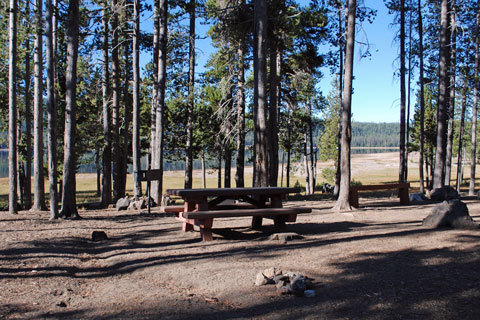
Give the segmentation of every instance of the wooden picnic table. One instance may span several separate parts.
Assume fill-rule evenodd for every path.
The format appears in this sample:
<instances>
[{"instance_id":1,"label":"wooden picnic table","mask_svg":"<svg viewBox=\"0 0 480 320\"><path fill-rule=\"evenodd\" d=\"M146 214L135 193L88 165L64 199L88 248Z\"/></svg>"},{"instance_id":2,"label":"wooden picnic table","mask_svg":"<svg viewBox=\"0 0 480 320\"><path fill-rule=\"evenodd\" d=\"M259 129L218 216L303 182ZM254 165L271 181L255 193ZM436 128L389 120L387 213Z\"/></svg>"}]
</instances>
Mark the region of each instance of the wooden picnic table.
<instances>
[{"instance_id":1,"label":"wooden picnic table","mask_svg":"<svg viewBox=\"0 0 480 320\"><path fill-rule=\"evenodd\" d=\"M182 223L182 231L192 231L194 225L199 226L203 241L208 241L213 240L212 232L213 218L233 217L252 216L252 226L255 230L261 228L263 218L273 218L276 228L284 230L286 222L295 222L297 213L307 213L312 211L308 208L283 208L283 201L288 193L300 193L300 188L266 187L257 187L253 188L217 188L195 189L167 189L166 194L182 197L185 204L181 207L177 207L172 210L167 207L167 211L173 211L178 213L178 218ZM221 204L226 200L240 200L241 202L226 204Z\"/></svg>"}]
</instances>

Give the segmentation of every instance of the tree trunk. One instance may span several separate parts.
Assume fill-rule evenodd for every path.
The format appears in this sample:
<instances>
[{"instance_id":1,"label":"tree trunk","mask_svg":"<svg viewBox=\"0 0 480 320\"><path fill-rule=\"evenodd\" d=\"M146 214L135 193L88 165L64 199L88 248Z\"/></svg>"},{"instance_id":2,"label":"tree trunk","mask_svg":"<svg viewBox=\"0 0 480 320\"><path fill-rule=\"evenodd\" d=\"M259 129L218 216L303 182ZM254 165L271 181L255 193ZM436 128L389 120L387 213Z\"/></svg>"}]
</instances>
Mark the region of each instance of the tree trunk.
<instances>
[{"instance_id":1,"label":"tree trunk","mask_svg":"<svg viewBox=\"0 0 480 320\"><path fill-rule=\"evenodd\" d=\"M36 0L35 9L35 28L36 32L35 37L34 66L34 76L35 80L34 85L34 200L33 209L38 210L46 210L44 188L43 155L43 44L42 37L43 27L42 14L43 0Z\"/></svg>"},{"instance_id":2,"label":"tree trunk","mask_svg":"<svg viewBox=\"0 0 480 320\"><path fill-rule=\"evenodd\" d=\"M453 145L454 125L455 96L456 67L456 7L455 0L450 0L452 1L451 26L452 30L451 45L451 53L450 76L450 100L448 114L447 146L446 149L446 162L445 179L444 184L448 186L450 185L452 166Z\"/></svg>"},{"instance_id":3,"label":"tree trunk","mask_svg":"<svg viewBox=\"0 0 480 320\"><path fill-rule=\"evenodd\" d=\"M280 54L275 46L272 42L270 49L270 93L269 116L269 162L270 169L269 174L269 186L277 186L278 174L278 117L277 113L278 109L278 98L281 92L278 92L279 86L279 76L277 68L277 61Z\"/></svg>"},{"instance_id":4,"label":"tree trunk","mask_svg":"<svg viewBox=\"0 0 480 320\"><path fill-rule=\"evenodd\" d=\"M54 40L53 27L53 17L54 9L52 5L52 0L47 0L46 5L46 47L47 89L47 129L48 133L47 137L48 143L48 157L49 179L50 214L50 219L54 219L58 218L58 204L57 173L57 145L56 138L57 108L55 98L55 56L53 44Z\"/></svg>"},{"instance_id":5,"label":"tree trunk","mask_svg":"<svg viewBox=\"0 0 480 320\"><path fill-rule=\"evenodd\" d=\"M109 56L108 52L109 46L109 38L108 36L109 32L108 23L109 17L107 4L104 4L102 20L103 42L102 52L103 56L102 67L102 102L103 108L102 112L103 116L103 146L102 169L102 192L101 199L102 207L106 208L112 201L112 190L111 186L112 178L111 173L112 169L111 146L111 124L110 109L109 105L110 101L110 88L109 65Z\"/></svg>"},{"instance_id":6,"label":"tree trunk","mask_svg":"<svg viewBox=\"0 0 480 320\"><path fill-rule=\"evenodd\" d=\"M355 34L356 0L348 0L347 33L347 38L345 63L344 86L342 96L342 121L341 152L341 172L340 191L334 210L339 211L352 210L349 200L350 182L351 177L350 156L351 130L351 99L352 91L353 69L354 48Z\"/></svg>"},{"instance_id":7,"label":"tree trunk","mask_svg":"<svg viewBox=\"0 0 480 320\"><path fill-rule=\"evenodd\" d=\"M315 192L315 185L316 181L315 172L315 155L313 139L313 131L312 110L312 106L310 101L308 109L309 113L308 126L309 152L310 160L310 164L308 168L309 172L309 178L308 183L309 181L310 194L314 194Z\"/></svg>"},{"instance_id":8,"label":"tree trunk","mask_svg":"<svg viewBox=\"0 0 480 320\"><path fill-rule=\"evenodd\" d=\"M224 156L224 162L225 166L224 175L224 187L226 188L230 188L231 186L231 170L232 152L231 147L227 145L225 149Z\"/></svg>"},{"instance_id":9,"label":"tree trunk","mask_svg":"<svg viewBox=\"0 0 480 320\"><path fill-rule=\"evenodd\" d=\"M64 162L63 179L62 206L60 212L60 217L79 217L76 206L76 186L75 173L76 169L75 150L76 128L76 94L77 72L78 45L79 27L79 0L70 0L68 9L67 46L66 86L65 134L64 143Z\"/></svg>"},{"instance_id":10,"label":"tree trunk","mask_svg":"<svg viewBox=\"0 0 480 320\"><path fill-rule=\"evenodd\" d=\"M408 162L409 152L408 152L410 133L410 121L411 99L411 89L412 67L413 69L412 62L413 48L412 44L413 40L412 36L413 22L412 16L413 14L413 8L410 7L413 6L413 3L409 3L409 36L408 62L408 67L407 90L406 115L406 134L405 136L406 140L405 163L405 181L408 181Z\"/></svg>"},{"instance_id":11,"label":"tree trunk","mask_svg":"<svg viewBox=\"0 0 480 320\"><path fill-rule=\"evenodd\" d=\"M121 163L121 177L120 190L121 188L120 196L123 197L126 192L126 186L128 169L129 149L129 143L131 140L130 125L132 110L132 104L129 86L130 86L130 48L131 44L128 36L127 29L124 32L123 48L124 62L123 91L124 117L123 141ZM130 21L129 12L127 7L124 7L124 21Z\"/></svg>"},{"instance_id":12,"label":"tree trunk","mask_svg":"<svg viewBox=\"0 0 480 320\"><path fill-rule=\"evenodd\" d=\"M185 189L192 189L193 179L193 141L194 119L193 115L194 109L194 96L195 52L195 0L190 0L189 7L190 20L189 33L189 63L187 108L186 139L186 148L185 171Z\"/></svg>"},{"instance_id":13,"label":"tree trunk","mask_svg":"<svg viewBox=\"0 0 480 320\"><path fill-rule=\"evenodd\" d=\"M134 0L134 22L133 53L133 141L132 145L133 165L133 171L138 173L141 169L141 161L140 138L140 69L139 65L140 47L139 48L140 40L140 0ZM134 181L134 197L136 198L142 195L142 189L141 182L138 181Z\"/></svg>"},{"instance_id":14,"label":"tree trunk","mask_svg":"<svg viewBox=\"0 0 480 320\"><path fill-rule=\"evenodd\" d=\"M254 122L255 150L255 170L254 183L256 187L261 187L268 186L268 140L266 91L266 68L267 36L267 0L256 0L254 6L255 43L254 48L254 107L256 110Z\"/></svg>"},{"instance_id":15,"label":"tree trunk","mask_svg":"<svg viewBox=\"0 0 480 320\"><path fill-rule=\"evenodd\" d=\"M16 0L10 0L9 7L9 83L9 127L8 132L9 154L8 158L9 174L9 214L17 214L17 142L17 116L16 93L16 89L17 81L16 77L17 49L17 11L18 9Z\"/></svg>"},{"instance_id":16,"label":"tree trunk","mask_svg":"<svg viewBox=\"0 0 480 320\"><path fill-rule=\"evenodd\" d=\"M113 83L112 92L112 134L113 174L113 195L115 203L119 198L123 197L121 185L121 158L119 129L120 125L120 76L119 53L119 32L118 30L119 26L118 9L119 11L117 0L112 0L112 30L113 34L112 45L112 85Z\"/></svg>"},{"instance_id":17,"label":"tree trunk","mask_svg":"<svg viewBox=\"0 0 480 320\"><path fill-rule=\"evenodd\" d=\"M472 112L471 151L471 167L470 174L469 195L473 197L475 190L476 161L477 127L478 89L478 71L480 59L479 50L479 34L480 14L478 11L480 0L477 3L476 25L475 34L475 58L474 81L473 103Z\"/></svg>"},{"instance_id":18,"label":"tree trunk","mask_svg":"<svg viewBox=\"0 0 480 320\"><path fill-rule=\"evenodd\" d=\"M153 5L154 3L154 15L153 19L154 23L153 36L153 72L152 99L151 112L150 145L151 164L150 165L151 168L155 168L155 157L157 156L156 147L156 128L155 130L156 122L156 114L158 87L158 70L159 40L159 0L154 0ZM151 195L152 197L156 198L157 188L153 188L153 186L150 187L152 188Z\"/></svg>"},{"instance_id":19,"label":"tree trunk","mask_svg":"<svg viewBox=\"0 0 480 320\"><path fill-rule=\"evenodd\" d=\"M159 31L158 71L157 80L158 81L156 97L155 118L156 123L155 126L154 168L162 170L162 178L158 181L154 181L152 184L152 194L155 202L159 203L162 195L163 183L163 165L164 133L164 121L165 99L166 81L167 75L166 71L167 57L167 34L168 4L167 0L160 0L158 9Z\"/></svg>"},{"instance_id":20,"label":"tree trunk","mask_svg":"<svg viewBox=\"0 0 480 320\"><path fill-rule=\"evenodd\" d=\"M424 75L423 46L423 26L422 11L421 0L418 0L418 18L419 40L419 66L420 98L420 135L419 139L420 141L419 164L420 193L424 193L424 112L425 108L424 85L424 80L423 73Z\"/></svg>"},{"instance_id":21,"label":"tree trunk","mask_svg":"<svg viewBox=\"0 0 480 320\"><path fill-rule=\"evenodd\" d=\"M237 76L237 97L236 102L237 116L236 123L237 127L236 160L236 173L235 175L236 187L244 187L245 185L244 179L245 157L245 75L244 77L245 68L244 61L245 57L244 48L244 44L240 44L237 50L238 67Z\"/></svg>"},{"instance_id":22,"label":"tree trunk","mask_svg":"<svg viewBox=\"0 0 480 320\"><path fill-rule=\"evenodd\" d=\"M97 196L100 196L101 194L101 173L100 154L101 150L99 149L97 149L95 155L96 174L96 192Z\"/></svg>"},{"instance_id":23,"label":"tree trunk","mask_svg":"<svg viewBox=\"0 0 480 320\"><path fill-rule=\"evenodd\" d=\"M465 117L467 102L467 95L468 79L466 73L465 75L464 82L463 99L462 103L461 116L459 130L458 152L457 161L457 175L456 188L457 192L460 192L461 185L462 181L463 171L463 166L462 162L463 154L462 155L464 126Z\"/></svg>"},{"instance_id":24,"label":"tree trunk","mask_svg":"<svg viewBox=\"0 0 480 320\"><path fill-rule=\"evenodd\" d=\"M435 161L433 184L433 188L439 188L444 185L445 177L446 150L447 138L447 118L449 107L449 86L450 78L449 74L450 64L450 22L449 18L450 0L442 0L441 7L441 22L440 45L439 78L439 93L437 115L437 129Z\"/></svg>"},{"instance_id":25,"label":"tree trunk","mask_svg":"<svg viewBox=\"0 0 480 320\"><path fill-rule=\"evenodd\" d=\"M308 161L307 142L307 134L305 131L304 137L303 150L304 166L306 178L305 179L305 189L306 195L310 195L312 194L310 181L311 179Z\"/></svg>"},{"instance_id":26,"label":"tree trunk","mask_svg":"<svg viewBox=\"0 0 480 320\"><path fill-rule=\"evenodd\" d=\"M217 162L218 167L217 178L217 187L220 188L222 187L222 173L221 175L222 169L222 153L220 152L217 159L218 163Z\"/></svg>"},{"instance_id":27,"label":"tree trunk","mask_svg":"<svg viewBox=\"0 0 480 320\"><path fill-rule=\"evenodd\" d=\"M203 188L206 188L206 168L205 153L206 152L202 151L202 156L201 160L202 168L202 184Z\"/></svg>"},{"instance_id":28,"label":"tree trunk","mask_svg":"<svg viewBox=\"0 0 480 320\"><path fill-rule=\"evenodd\" d=\"M29 37L26 37L25 49L27 53L25 59L25 136L26 140L25 163L24 201L24 209L30 209L32 205L31 174L32 176L32 135L31 130L32 126L31 99L31 76L30 39ZM30 23L30 3L28 0L26 3L26 8L27 24Z\"/></svg>"},{"instance_id":29,"label":"tree trunk","mask_svg":"<svg viewBox=\"0 0 480 320\"><path fill-rule=\"evenodd\" d=\"M400 140L399 145L400 149L399 180L400 183L405 182L406 163L406 159L405 130L406 126L405 122L406 114L406 91L405 84L406 80L405 53L405 37L406 39L405 30L405 0L401 0L400 3Z\"/></svg>"},{"instance_id":30,"label":"tree trunk","mask_svg":"<svg viewBox=\"0 0 480 320\"><path fill-rule=\"evenodd\" d=\"M338 74L339 88L339 97L340 105L342 105L343 78L344 61L344 57L343 34L343 10L339 9L338 12L338 21L339 35L337 40L339 48L339 70ZM336 171L334 185L333 198L338 198L340 190L341 171L340 167L341 159L341 136L342 114L343 114L342 110L339 110L340 115L339 118L338 127L337 148ZM340 7L343 8L343 6Z\"/></svg>"}]
</instances>

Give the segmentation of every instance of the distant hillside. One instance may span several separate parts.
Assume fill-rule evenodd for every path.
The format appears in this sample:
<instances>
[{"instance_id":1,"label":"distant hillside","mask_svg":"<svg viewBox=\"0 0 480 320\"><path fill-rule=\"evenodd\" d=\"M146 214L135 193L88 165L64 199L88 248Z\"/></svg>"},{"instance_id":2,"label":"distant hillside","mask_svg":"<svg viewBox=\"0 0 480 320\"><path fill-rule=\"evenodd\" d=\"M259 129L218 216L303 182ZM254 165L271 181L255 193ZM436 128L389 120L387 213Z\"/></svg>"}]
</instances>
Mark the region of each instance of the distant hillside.
<instances>
[{"instance_id":1,"label":"distant hillside","mask_svg":"<svg viewBox=\"0 0 480 320\"><path fill-rule=\"evenodd\" d=\"M399 147L399 131L400 133L399 123L384 123L362 122L352 122L352 147Z\"/></svg>"}]
</instances>

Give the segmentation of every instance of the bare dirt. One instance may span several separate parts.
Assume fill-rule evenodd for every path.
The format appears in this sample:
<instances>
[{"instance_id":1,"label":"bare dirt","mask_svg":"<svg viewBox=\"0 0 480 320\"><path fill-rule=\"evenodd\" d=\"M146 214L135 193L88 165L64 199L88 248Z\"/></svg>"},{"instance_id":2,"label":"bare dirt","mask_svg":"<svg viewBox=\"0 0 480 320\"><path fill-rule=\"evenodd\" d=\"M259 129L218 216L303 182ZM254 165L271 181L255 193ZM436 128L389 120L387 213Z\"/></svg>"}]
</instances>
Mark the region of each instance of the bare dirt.
<instances>
[{"instance_id":1,"label":"bare dirt","mask_svg":"<svg viewBox=\"0 0 480 320\"><path fill-rule=\"evenodd\" d=\"M198 231L182 234L180 223L173 217L154 212L150 215L112 210L81 211L82 220L62 220L49 222L47 212L21 212L15 216L0 211L0 318L11 319L108 319L346 319L369 318L386 319L478 319L480 312L480 230L432 230L421 227L422 219L427 216L434 204L399 206L396 199L361 199L362 208L350 214L332 213L332 201L311 201L289 202L288 205L313 207L313 213L299 216L297 223L289 225L289 231L301 234L304 238L283 243L267 239L274 231L271 222L266 220L263 232L249 230L250 219L219 219L214 222L214 241L202 243ZM255 287L255 274L270 267L302 273L314 279L316 296L312 298L277 295L274 286ZM465 199L473 219L480 221L480 201ZM105 231L110 240L91 242L91 233L96 230Z\"/></svg>"}]
</instances>

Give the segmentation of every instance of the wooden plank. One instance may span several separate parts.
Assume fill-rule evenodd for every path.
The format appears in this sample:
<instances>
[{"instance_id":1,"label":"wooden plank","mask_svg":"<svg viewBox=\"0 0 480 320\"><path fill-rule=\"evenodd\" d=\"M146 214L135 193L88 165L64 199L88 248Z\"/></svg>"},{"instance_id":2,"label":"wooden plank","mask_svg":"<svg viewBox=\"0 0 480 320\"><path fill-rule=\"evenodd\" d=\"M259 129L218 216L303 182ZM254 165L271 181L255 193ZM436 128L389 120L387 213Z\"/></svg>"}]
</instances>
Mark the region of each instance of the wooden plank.
<instances>
[{"instance_id":1,"label":"wooden plank","mask_svg":"<svg viewBox=\"0 0 480 320\"><path fill-rule=\"evenodd\" d=\"M167 189L166 193L170 195L174 195L182 197L192 197L215 196L226 196L230 197L237 196L266 195L267 196L272 195L279 194L300 193L300 188L267 187L257 187L255 188L217 188L195 189Z\"/></svg>"},{"instance_id":2,"label":"wooden plank","mask_svg":"<svg viewBox=\"0 0 480 320\"><path fill-rule=\"evenodd\" d=\"M264 208L248 209L226 210L201 211L193 212L185 212L181 213L182 217L186 219L193 219L216 218L232 217L255 216L264 216L287 215L292 214L311 213L312 210L310 208L298 207L288 207L286 208Z\"/></svg>"}]
</instances>

